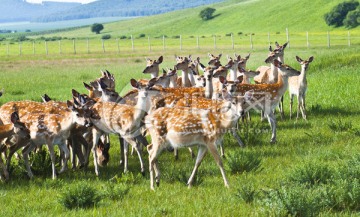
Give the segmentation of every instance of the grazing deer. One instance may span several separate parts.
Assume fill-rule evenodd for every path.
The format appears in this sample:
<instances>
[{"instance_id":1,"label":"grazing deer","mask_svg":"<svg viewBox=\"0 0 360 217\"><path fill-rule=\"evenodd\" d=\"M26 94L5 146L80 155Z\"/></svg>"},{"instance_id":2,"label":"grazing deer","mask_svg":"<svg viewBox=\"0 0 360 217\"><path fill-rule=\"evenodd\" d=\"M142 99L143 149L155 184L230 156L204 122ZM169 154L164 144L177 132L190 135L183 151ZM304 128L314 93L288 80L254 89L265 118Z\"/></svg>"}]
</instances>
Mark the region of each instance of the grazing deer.
<instances>
[{"instance_id":1,"label":"grazing deer","mask_svg":"<svg viewBox=\"0 0 360 217\"><path fill-rule=\"evenodd\" d=\"M273 84L239 84L241 83L226 84L226 82L223 82L229 92L236 95L242 95L248 91L254 91L254 95L253 97L255 101L251 102L245 109L253 108L263 110L267 117L272 130L271 143L276 143L276 119L273 111L280 101L282 97L286 91L288 87L288 81L289 77L294 76L300 75L300 72L294 69L287 65L283 64L277 60L274 60L274 64L280 71L279 75L278 82Z\"/></svg>"},{"instance_id":2,"label":"grazing deer","mask_svg":"<svg viewBox=\"0 0 360 217\"><path fill-rule=\"evenodd\" d=\"M199 147L198 153L194 169L188 181L189 188L192 186L197 170L203 159L207 151L211 153L220 169L224 182L225 186L229 187L225 174L221 158L218 153L216 145L220 141L227 130L235 126L238 118L242 112L242 107L244 98L233 98L226 96L226 100L219 107L217 112L212 112L209 110L199 110L191 108L161 108L153 112L145 118L146 127L151 136L152 143L148 145L150 178L150 188L154 191L154 177L158 187L160 183L160 174L158 162L158 157L163 150L170 147L179 148L197 146ZM154 176L155 169L155 178Z\"/></svg>"},{"instance_id":3,"label":"grazing deer","mask_svg":"<svg viewBox=\"0 0 360 217\"><path fill-rule=\"evenodd\" d=\"M9 140L16 146L19 141L24 140L28 140L30 137L30 132L28 128L26 127L24 123L20 122L20 120L19 116L17 112L13 112L10 117L11 122L10 124L0 125L0 140L8 139ZM9 175L8 171L3 162L1 155L0 156L0 167L2 167L5 180L9 180ZM5 148L3 144L1 145L0 146L0 151L2 152L6 151L6 146ZM2 178L2 174L0 172L0 179Z\"/></svg>"},{"instance_id":4,"label":"grazing deer","mask_svg":"<svg viewBox=\"0 0 360 217\"><path fill-rule=\"evenodd\" d=\"M139 90L138 95L137 104L133 106L111 102L106 102L98 101L87 110L87 116L95 126L92 131L93 133L93 144L97 144L100 136L104 134L108 134L113 133L121 136L126 142L131 144L135 149L139 158L141 166L141 171L144 175L144 167L140 150L134 138L142 137L141 132L143 124L142 121L149 109L149 90L154 84L157 78L153 78L148 82L147 86L143 87L135 80L131 78L131 85ZM94 145L92 150L94 157L95 175L99 175L96 149ZM127 172L127 147L124 147L124 158L125 156L124 165L124 172Z\"/></svg>"},{"instance_id":5,"label":"grazing deer","mask_svg":"<svg viewBox=\"0 0 360 217\"><path fill-rule=\"evenodd\" d=\"M59 173L66 171L67 167L67 162L69 158L69 151L67 147L66 142L70 135L70 131L74 128L76 124L83 125L87 125L87 121L85 120L83 111L75 106L71 101L67 101L68 111L64 110L61 114L39 113L28 113L22 117L25 121L26 126L29 128L31 137L30 146L25 149L23 153L24 162L27 170L28 175L30 178L34 177L29 164L28 157L29 153L37 147L46 144L49 150L52 163L52 178L55 179L56 177L55 160L54 145L58 144L60 150L64 151L64 155L62 167Z\"/></svg>"},{"instance_id":6,"label":"grazing deer","mask_svg":"<svg viewBox=\"0 0 360 217\"><path fill-rule=\"evenodd\" d=\"M297 120L299 117L299 110L301 110L302 116L305 121L307 118L306 114L305 99L307 89L307 85L306 72L310 63L313 61L314 57L312 56L307 60L302 60L300 57L296 56L296 60L300 63L301 67L301 74L298 76L290 77L289 80L289 84L290 104L290 120L292 116L292 111L293 99L294 95L296 95L298 104L297 109Z\"/></svg>"}]
</instances>

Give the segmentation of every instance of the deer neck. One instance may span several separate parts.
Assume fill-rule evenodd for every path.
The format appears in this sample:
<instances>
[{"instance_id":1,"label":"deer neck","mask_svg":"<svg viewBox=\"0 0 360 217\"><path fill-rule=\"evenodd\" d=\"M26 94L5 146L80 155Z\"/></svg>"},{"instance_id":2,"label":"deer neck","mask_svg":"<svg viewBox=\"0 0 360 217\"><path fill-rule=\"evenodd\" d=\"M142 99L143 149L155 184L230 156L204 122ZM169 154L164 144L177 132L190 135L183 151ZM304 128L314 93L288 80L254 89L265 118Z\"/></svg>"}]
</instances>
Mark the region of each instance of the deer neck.
<instances>
[{"instance_id":1,"label":"deer neck","mask_svg":"<svg viewBox=\"0 0 360 217\"><path fill-rule=\"evenodd\" d=\"M269 76L269 83L275 83L279 80L278 79L280 73L278 72L278 68L272 63L271 62L270 68L271 70Z\"/></svg>"},{"instance_id":2,"label":"deer neck","mask_svg":"<svg viewBox=\"0 0 360 217\"><path fill-rule=\"evenodd\" d=\"M189 74L188 76L189 72L187 68L186 70L182 70L182 86L185 87L191 87L191 83L189 79Z\"/></svg>"},{"instance_id":3,"label":"deer neck","mask_svg":"<svg viewBox=\"0 0 360 217\"><path fill-rule=\"evenodd\" d=\"M206 79L205 90L205 98L212 99L213 93L213 83L212 79L208 79L207 81Z\"/></svg>"},{"instance_id":4,"label":"deer neck","mask_svg":"<svg viewBox=\"0 0 360 217\"><path fill-rule=\"evenodd\" d=\"M177 76L173 76L170 78L169 87L177 87L177 81L176 83L177 79Z\"/></svg>"},{"instance_id":5,"label":"deer neck","mask_svg":"<svg viewBox=\"0 0 360 217\"><path fill-rule=\"evenodd\" d=\"M157 69L157 72L152 72L151 75L151 79L154 78L158 77L158 73L159 73Z\"/></svg>"},{"instance_id":6,"label":"deer neck","mask_svg":"<svg viewBox=\"0 0 360 217\"><path fill-rule=\"evenodd\" d=\"M278 56L278 60L282 63L284 63L284 55L283 54Z\"/></svg>"},{"instance_id":7,"label":"deer neck","mask_svg":"<svg viewBox=\"0 0 360 217\"><path fill-rule=\"evenodd\" d=\"M288 82L289 78L287 75L282 75L282 74L280 71L278 77L278 81L277 83L279 88L278 91L278 96L282 97L288 88L288 84L289 86Z\"/></svg>"},{"instance_id":8,"label":"deer neck","mask_svg":"<svg viewBox=\"0 0 360 217\"><path fill-rule=\"evenodd\" d=\"M230 81L236 81L237 77L237 72L236 68L235 70L232 68L231 68L229 73L230 77Z\"/></svg>"},{"instance_id":9,"label":"deer neck","mask_svg":"<svg viewBox=\"0 0 360 217\"><path fill-rule=\"evenodd\" d=\"M11 124L6 124L8 125L4 125L0 126L0 139L6 138L14 134L14 126Z\"/></svg>"},{"instance_id":10,"label":"deer neck","mask_svg":"<svg viewBox=\"0 0 360 217\"><path fill-rule=\"evenodd\" d=\"M306 71L305 66L302 65L301 70L301 72L299 76L298 75L298 80L300 85L303 85L307 83L306 75Z\"/></svg>"},{"instance_id":11,"label":"deer neck","mask_svg":"<svg viewBox=\"0 0 360 217\"><path fill-rule=\"evenodd\" d=\"M250 77L245 73L243 73L243 79L242 84L250 84Z\"/></svg>"},{"instance_id":12,"label":"deer neck","mask_svg":"<svg viewBox=\"0 0 360 217\"><path fill-rule=\"evenodd\" d=\"M237 122L238 118L234 117L238 115L237 114L233 112L237 110L236 109L230 108L229 110L225 112L221 112L220 115L220 128L223 129L225 129L221 131L225 131L225 130L230 128L235 126L236 122ZM227 103L229 102L224 102Z\"/></svg>"},{"instance_id":13,"label":"deer neck","mask_svg":"<svg viewBox=\"0 0 360 217\"><path fill-rule=\"evenodd\" d=\"M133 118L135 123L136 123L142 119L149 110L150 108L150 102L149 97L146 97L138 96L138 100L137 103L134 108L135 109L134 111Z\"/></svg>"}]
</instances>

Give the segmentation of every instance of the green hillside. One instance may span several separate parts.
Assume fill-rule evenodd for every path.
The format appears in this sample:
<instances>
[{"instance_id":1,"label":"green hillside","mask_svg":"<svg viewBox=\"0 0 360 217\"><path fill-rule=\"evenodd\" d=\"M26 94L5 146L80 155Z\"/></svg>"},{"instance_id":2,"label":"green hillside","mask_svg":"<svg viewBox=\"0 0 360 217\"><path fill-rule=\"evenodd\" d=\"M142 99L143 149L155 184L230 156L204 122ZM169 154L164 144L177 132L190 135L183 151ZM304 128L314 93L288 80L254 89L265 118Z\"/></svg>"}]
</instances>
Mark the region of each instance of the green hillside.
<instances>
[{"instance_id":1,"label":"green hillside","mask_svg":"<svg viewBox=\"0 0 360 217\"><path fill-rule=\"evenodd\" d=\"M325 1L321 0L305 0L301 1L293 0L282 1L274 0L230 0L225 2L211 5L210 6L216 8L215 18L208 21L201 20L198 16L199 13L204 7L181 10L159 15L139 18L131 20L117 22L106 24L102 34L110 34L114 37L124 35L132 35L144 34L156 37L164 34L169 36L180 35L199 35L220 34L233 32L235 34L239 32L248 33L283 32L286 27L293 32L303 32L307 31L316 32L347 30L344 28L338 28L328 27L323 20L323 15L342 0ZM64 37L99 37L91 33L88 27L72 31L57 33ZM357 32L360 28L351 30Z\"/></svg>"}]
</instances>

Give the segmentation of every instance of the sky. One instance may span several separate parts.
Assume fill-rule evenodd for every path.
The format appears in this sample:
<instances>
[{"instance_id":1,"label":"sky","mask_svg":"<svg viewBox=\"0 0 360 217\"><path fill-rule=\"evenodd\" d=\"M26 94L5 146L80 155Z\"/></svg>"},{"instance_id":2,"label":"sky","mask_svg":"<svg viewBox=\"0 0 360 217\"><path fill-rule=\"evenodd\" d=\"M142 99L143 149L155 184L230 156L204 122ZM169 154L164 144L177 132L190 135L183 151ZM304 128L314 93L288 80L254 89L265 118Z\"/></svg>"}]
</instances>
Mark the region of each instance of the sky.
<instances>
[{"instance_id":1,"label":"sky","mask_svg":"<svg viewBox=\"0 0 360 217\"><path fill-rule=\"evenodd\" d=\"M41 3L43 1L49 1L64 2L76 2L85 4L90 2L97 1L95 0L26 0L27 2L32 3Z\"/></svg>"}]
</instances>

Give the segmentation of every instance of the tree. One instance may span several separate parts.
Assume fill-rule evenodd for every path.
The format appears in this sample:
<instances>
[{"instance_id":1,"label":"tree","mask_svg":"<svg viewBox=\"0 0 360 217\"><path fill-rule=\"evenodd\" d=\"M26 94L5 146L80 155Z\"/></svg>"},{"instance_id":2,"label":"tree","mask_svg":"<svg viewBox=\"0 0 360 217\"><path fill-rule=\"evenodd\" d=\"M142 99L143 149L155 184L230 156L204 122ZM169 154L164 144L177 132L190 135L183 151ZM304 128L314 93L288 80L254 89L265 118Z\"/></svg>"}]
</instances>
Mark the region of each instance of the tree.
<instances>
[{"instance_id":1,"label":"tree","mask_svg":"<svg viewBox=\"0 0 360 217\"><path fill-rule=\"evenodd\" d=\"M346 28L354 28L360 25L360 6L357 6L359 7L355 10L349 12L343 22Z\"/></svg>"},{"instance_id":2,"label":"tree","mask_svg":"<svg viewBox=\"0 0 360 217\"><path fill-rule=\"evenodd\" d=\"M91 31L96 33L97 34L101 33L99 32L101 31L105 28L104 27L103 25L98 23L94 23L91 27Z\"/></svg>"},{"instance_id":3,"label":"tree","mask_svg":"<svg viewBox=\"0 0 360 217\"><path fill-rule=\"evenodd\" d=\"M213 14L216 10L216 9L208 7L204 9L200 12L199 16L202 18L202 19L206 21L207 20L209 20L213 18Z\"/></svg>"},{"instance_id":4,"label":"tree","mask_svg":"<svg viewBox=\"0 0 360 217\"><path fill-rule=\"evenodd\" d=\"M334 7L330 12L325 14L324 17L325 21L329 26L334 25L335 27L339 27L343 25L343 22L349 11L355 10L359 3L358 1L355 1L351 0L353 1L343 2Z\"/></svg>"}]
</instances>

